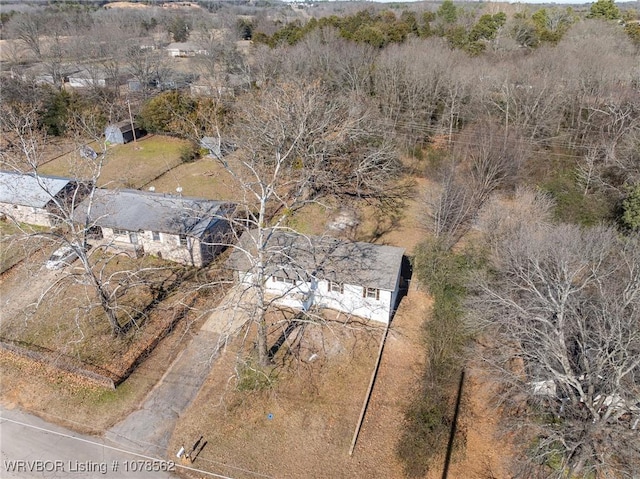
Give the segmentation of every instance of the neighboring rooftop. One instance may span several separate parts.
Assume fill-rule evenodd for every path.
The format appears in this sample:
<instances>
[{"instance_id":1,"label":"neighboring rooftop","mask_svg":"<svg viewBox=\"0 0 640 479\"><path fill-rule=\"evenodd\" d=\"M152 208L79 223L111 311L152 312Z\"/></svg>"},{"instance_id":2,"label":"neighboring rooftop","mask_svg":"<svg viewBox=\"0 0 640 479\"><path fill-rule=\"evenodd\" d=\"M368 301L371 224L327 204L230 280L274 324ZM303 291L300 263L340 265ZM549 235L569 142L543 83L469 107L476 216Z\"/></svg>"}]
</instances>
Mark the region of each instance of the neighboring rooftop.
<instances>
[{"instance_id":1,"label":"neighboring rooftop","mask_svg":"<svg viewBox=\"0 0 640 479\"><path fill-rule=\"evenodd\" d=\"M193 52L203 51L204 49L199 45L193 42L175 42L170 44L165 48L169 50L192 51Z\"/></svg>"},{"instance_id":2,"label":"neighboring rooftop","mask_svg":"<svg viewBox=\"0 0 640 479\"><path fill-rule=\"evenodd\" d=\"M392 291L395 287L401 266L404 250L397 247L360 242L348 242L325 236L306 236L280 230L267 230L265 236L267 263L267 275L281 274L292 279L301 279L306 281L313 278L345 283ZM239 271L250 271L252 267L250 257L243 251L256 252L258 230L244 232L239 243L240 248L234 249L227 263L230 268Z\"/></svg>"},{"instance_id":3,"label":"neighboring rooftop","mask_svg":"<svg viewBox=\"0 0 640 479\"><path fill-rule=\"evenodd\" d=\"M130 120L124 120L117 123L113 124L107 126L107 128L111 128L114 127L121 131L120 132L124 133L128 132L132 130L132 126L138 129L139 125L135 122L134 121L133 126Z\"/></svg>"},{"instance_id":4,"label":"neighboring rooftop","mask_svg":"<svg viewBox=\"0 0 640 479\"><path fill-rule=\"evenodd\" d=\"M204 232L212 221L224 217L232 211L233 207L230 203L134 190L118 190L96 189L92 203L90 198L86 198L76 209L76 221L84 223L89 205L91 205L90 222L98 226L110 228L115 228L131 231L155 231L172 234L187 234L198 238Z\"/></svg>"},{"instance_id":5,"label":"neighboring rooftop","mask_svg":"<svg viewBox=\"0 0 640 479\"><path fill-rule=\"evenodd\" d=\"M53 176L26 174L14 172L0 171L0 202L38 208L43 208L68 185L74 181L72 179Z\"/></svg>"}]
</instances>

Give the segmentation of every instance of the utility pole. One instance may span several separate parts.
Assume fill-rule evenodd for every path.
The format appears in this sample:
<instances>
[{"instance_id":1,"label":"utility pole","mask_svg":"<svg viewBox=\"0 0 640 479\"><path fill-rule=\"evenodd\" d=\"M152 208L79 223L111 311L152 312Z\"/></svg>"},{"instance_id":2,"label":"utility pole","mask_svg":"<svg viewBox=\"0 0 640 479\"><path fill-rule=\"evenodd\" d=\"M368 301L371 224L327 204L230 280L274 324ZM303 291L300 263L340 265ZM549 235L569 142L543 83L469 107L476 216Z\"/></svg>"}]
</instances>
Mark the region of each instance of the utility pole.
<instances>
[{"instance_id":1,"label":"utility pole","mask_svg":"<svg viewBox=\"0 0 640 479\"><path fill-rule=\"evenodd\" d=\"M127 103L130 120L132 131L133 136L134 144L137 145L137 140L136 136L135 127L133 120L129 99L127 97Z\"/></svg>"}]
</instances>

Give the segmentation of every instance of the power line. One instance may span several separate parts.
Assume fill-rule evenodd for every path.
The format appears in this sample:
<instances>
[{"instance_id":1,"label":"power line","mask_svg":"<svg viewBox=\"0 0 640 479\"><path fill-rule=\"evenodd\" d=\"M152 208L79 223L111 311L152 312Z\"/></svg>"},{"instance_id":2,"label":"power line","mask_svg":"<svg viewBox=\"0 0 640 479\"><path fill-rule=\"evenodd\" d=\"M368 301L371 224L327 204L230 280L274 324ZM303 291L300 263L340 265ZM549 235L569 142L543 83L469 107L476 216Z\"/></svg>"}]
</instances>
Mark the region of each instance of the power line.
<instances>
[{"instance_id":1,"label":"power line","mask_svg":"<svg viewBox=\"0 0 640 479\"><path fill-rule=\"evenodd\" d=\"M135 452L118 447L110 446L106 444L63 433L49 429L33 425L4 417L0 420L13 423L25 427L48 433L100 447L153 461L160 461L169 465L170 462L165 460ZM175 466L191 472L195 472L222 479L235 479L231 477L219 474L176 463ZM247 472L263 477L269 478L272 477L260 473L237 467L226 465L228 464L219 463L226 467L234 468L242 471ZM208 460L207 462L217 462Z\"/></svg>"},{"instance_id":2,"label":"power line","mask_svg":"<svg viewBox=\"0 0 640 479\"><path fill-rule=\"evenodd\" d=\"M411 129L420 133L436 135L449 135L440 127L434 126L417 122L403 120L395 121L387 119L383 119L380 123L386 126L396 128L398 127ZM560 141L556 138L535 139L529 138L518 138L517 142L537 147L550 147L555 146L570 149L574 149L583 145L577 144L565 141ZM456 131L447 142L449 144L454 144L466 146L482 146L477 142L466 140L463 138L474 138L471 134L464 131ZM544 155L581 159L585 156L566 153L558 153L545 150ZM506 140L510 136L494 132L493 137L499 140ZM562 130L571 133L576 133L577 129L569 129L565 128Z\"/></svg>"}]
</instances>

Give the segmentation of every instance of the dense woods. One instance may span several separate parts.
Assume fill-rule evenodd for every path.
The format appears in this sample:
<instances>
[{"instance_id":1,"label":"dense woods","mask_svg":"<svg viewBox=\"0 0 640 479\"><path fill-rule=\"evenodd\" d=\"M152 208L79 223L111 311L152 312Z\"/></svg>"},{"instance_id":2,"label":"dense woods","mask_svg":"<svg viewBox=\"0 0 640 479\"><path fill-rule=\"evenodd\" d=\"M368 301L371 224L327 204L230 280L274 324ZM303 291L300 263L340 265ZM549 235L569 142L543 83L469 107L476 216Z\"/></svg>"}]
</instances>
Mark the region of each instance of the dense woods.
<instances>
[{"instance_id":1,"label":"dense woods","mask_svg":"<svg viewBox=\"0 0 640 479\"><path fill-rule=\"evenodd\" d=\"M224 164L251 202L246 204L243 219L262 232L284 223L301 207L327 198L377 208L379 216L401 214L411 178L428 178L429 190L413 192L423 203L422 229L425 240L413 254L416 275L436 301L424 331L429 366L406 414L407 429L397 449L410 477L422 477L445 447L457 380L472 351L499 389L498 401L519 453L512 463L514 477L633 477L640 468L638 433L640 414L640 62L640 27L638 11L604 0L582 7L454 3L447 0L438 4L412 4L390 7L339 3L334 6L246 5L201 1L202 12L102 9L103 2L77 2L2 13L3 60L1 117L3 169L17 155L35 153L15 139L95 135L105 124L129 118L130 109L147 130L188 139L196 146L203 136L229 141L246 154L243 170ZM74 90L65 85L70 65L87 70L89 79L105 74L108 82ZM176 63L163 49L169 42L194 42L205 52ZM205 93L196 94L190 85L206 85ZM21 112L29 112L29 124L20 124ZM266 344L261 344L261 362L266 363ZM38 81L38 74L49 74L51 81ZM30 165L37 168L38 156L29 156Z\"/></svg>"}]
</instances>

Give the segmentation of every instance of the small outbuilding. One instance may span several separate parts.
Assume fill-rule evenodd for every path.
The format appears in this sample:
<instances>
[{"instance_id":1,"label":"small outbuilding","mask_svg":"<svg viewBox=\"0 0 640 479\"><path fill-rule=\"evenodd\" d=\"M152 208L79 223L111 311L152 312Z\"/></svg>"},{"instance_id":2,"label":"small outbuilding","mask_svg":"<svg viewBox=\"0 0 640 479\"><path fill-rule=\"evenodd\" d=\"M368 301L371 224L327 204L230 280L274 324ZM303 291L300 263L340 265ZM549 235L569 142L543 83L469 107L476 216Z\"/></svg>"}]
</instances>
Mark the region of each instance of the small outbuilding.
<instances>
[{"instance_id":1,"label":"small outbuilding","mask_svg":"<svg viewBox=\"0 0 640 479\"><path fill-rule=\"evenodd\" d=\"M140 126L133 122L127 120L117 123L108 125L105 129L105 138L108 143L119 144L126 144L145 135L146 133Z\"/></svg>"},{"instance_id":2,"label":"small outbuilding","mask_svg":"<svg viewBox=\"0 0 640 479\"><path fill-rule=\"evenodd\" d=\"M166 48L167 53L171 57L192 57L198 55L207 55L210 53L206 49L193 42L177 42L169 44Z\"/></svg>"},{"instance_id":3,"label":"small outbuilding","mask_svg":"<svg viewBox=\"0 0 640 479\"><path fill-rule=\"evenodd\" d=\"M200 142L200 146L208 151L208 155L214 158L220 159L236 150L236 146L232 143L227 141L224 141L217 137L203 137Z\"/></svg>"},{"instance_id":4,"label":"small outbuilding","mask_svg":"<svg viewBox=\"0 0 640 479\"><path fill-rule=\"evenodd\" d=\"M78 71L73 73L68 76L68 83L70 87L75 88L102 87L106 87L109 82L105 72L83 68ZM115 83L114 79L111 83Z\"/></svg>"}]
</instances>

